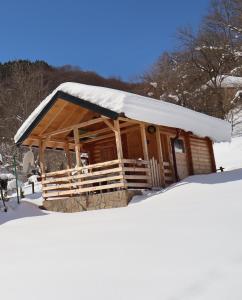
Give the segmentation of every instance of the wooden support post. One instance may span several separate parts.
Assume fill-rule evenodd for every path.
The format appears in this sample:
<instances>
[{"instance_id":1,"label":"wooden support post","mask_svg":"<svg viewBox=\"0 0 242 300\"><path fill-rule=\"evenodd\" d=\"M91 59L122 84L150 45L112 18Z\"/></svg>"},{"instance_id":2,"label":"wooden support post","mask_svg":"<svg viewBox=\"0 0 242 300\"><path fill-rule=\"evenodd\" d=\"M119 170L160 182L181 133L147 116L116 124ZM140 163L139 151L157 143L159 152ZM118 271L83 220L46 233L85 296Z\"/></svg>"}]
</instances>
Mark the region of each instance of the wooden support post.
<instances>
[{"instance_id":1,"label":"wooden support post","mask_svg":"<svg viewBox=\"0 0 242 300\"><path fill-rule=\"evenodd\" d=\"M123 159L123 154L122 145L121 138L120 129L119 122L118 120L114 120L115 136L117 151L117 155L118 159Z\"/></svg>"},{"instance_id":2,"label":"wooden support post","mask_svg":"<svg viewBox=\"0 0 242 300\"><path fill-rule=\"evenodd\" d=\"M39 155L40 167L41 173L42 179L44 175L45 177L45 163L44 158L45 142L42 140L40 140L39 143Z\"/></svg>"},{"instance_id":3,"label":"wooden support post","mask_svg":"<svg viewBox=\"0 0 242 300\"><path fill-rule=\"evenodd\" d=\"M211 168L212 172L216 172L216 164L214 155L213 146L213 141L212 143L211 139L207 138L207 143L209 151L211 164Z\"/></svg>"},{"instance_id":4,"label":"wooden support post","mask_svg":"<svg viewBox=\"0 0 242 300\"><path fill-rule=\"evenodd\" d=\"M143 152L144 160L148 161L149 163L149 158L147 142L145 126L142 122L142 124L140 124L141 133L141 137ZM149 171L147 173L148 179L147 181L150 186L152 186L151 174L150 165L148 162L148 166L147 164Z\"/></svg>"},{"instance_id":5,"label":"wooden support post","mask_svg":"<svg viewBox=\"0 0 242 300\"><path fill-rule=\"evenodd\" d=\"M165 187L165 179L164 164L162 148L160 133L160 130L158 126L156 128L156 135L157 149L158 157L158 161L160 165L161 181L162 188L163 187Z\"/></svg>"},{"instance_id":6,"label":"wooden support post","mask_svg":"<svg viewBox=\"0 0 242 300\"><path fill-rule=\"evenodd\" d=\"M104 123L113 131L115 132L115 128L112 124L108 119L103 118Z\"/></svg>"},{"instance_id":7,"label":"wooden support post","mask_svg":"<svg viewBox=\"0 0 242 300\"><path fill-rule=\"evenodd\" d=\"M143 151L144 160L148 161L149 159L148 151L147 140L146 135L145 126L144 124L140 124L141 134L142 145Z\"/></svg>"},{"instance_id":8,"label":"wooden support post","mask_svg":"<svg viewBox=\"0 0 242 300\"><path fill-rule=\"evenodd\" d=\"M119 120L114 120L115 138L116 141L117 155L118 160L120 160L119 166L121 169L120 175L122 176L122 181L124 185L125 189L126 187L126 182L125 178L124 165L122 161L123 159L122 141L121 138L120 127Z\"/></svg>"},{"instance_id":9,"label":"wooden support post","mask_svg":"<svg viewBox=\"0 0 242 300\"><path fill-rule=\"evenodd\" d=\"M188 167L189 175L194 175L193 161L192 156L191 145L190 141L190 137L189 133L186 132L185 135L185 141L187 156Z\"/></svg>"},{"instance_id":10,"label":"wooden support post","mask_svg":"<svg viewBox=\"0 0 242 300\"><path fill-rule=\"evenodd\" d=\"M79 136L79 132L78 128L74 128L74 136L75 146L76 162L76 167L80 167L81 166L80 153L80 145Z\"/></svg>"},{"instance_id":11,"label":"wooden support post","mask_svg":"<svg viewBox=\"0 0 242 300\"><path fill-rule=\"evenodd\" d=\"M171 136L167 135L166 136L168 148L168 154L169 160L172 176L173 182L176 182L177 181L175 173L175 168L173 158L173 151L171 143Z\"/></svg>"}]
</instances>

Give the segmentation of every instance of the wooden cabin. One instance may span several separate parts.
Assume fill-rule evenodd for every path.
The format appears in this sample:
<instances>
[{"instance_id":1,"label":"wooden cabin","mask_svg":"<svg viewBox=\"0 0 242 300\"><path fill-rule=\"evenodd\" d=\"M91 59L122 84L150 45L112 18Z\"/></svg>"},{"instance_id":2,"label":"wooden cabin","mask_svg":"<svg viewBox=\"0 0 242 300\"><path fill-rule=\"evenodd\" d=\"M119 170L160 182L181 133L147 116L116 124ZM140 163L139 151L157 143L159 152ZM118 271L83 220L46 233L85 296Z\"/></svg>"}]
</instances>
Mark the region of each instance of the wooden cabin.
<instances>
[{"instance_id":1,"label":"wooden cabin","mask_svg":"<svg viewBox=\"0 0 242 300\"><path fill-rule=\"evenodd\" d=\"M144 189L163 188L190 175L211 173L216 171L213 149L213 140L224 141L230 139L230 126L225 122L190 110L176 105L124 92L101 87L96 87L75 83L65 83L60 86L40 104L19 129L15 137L15 144L30 147L39 147L39 153L44 203L47 208L59 211L73 211L113 207L125 206L133 195ZM65 152L66 169L46 173L45 152L53 149Z\"/></svg>"}]
</instances>

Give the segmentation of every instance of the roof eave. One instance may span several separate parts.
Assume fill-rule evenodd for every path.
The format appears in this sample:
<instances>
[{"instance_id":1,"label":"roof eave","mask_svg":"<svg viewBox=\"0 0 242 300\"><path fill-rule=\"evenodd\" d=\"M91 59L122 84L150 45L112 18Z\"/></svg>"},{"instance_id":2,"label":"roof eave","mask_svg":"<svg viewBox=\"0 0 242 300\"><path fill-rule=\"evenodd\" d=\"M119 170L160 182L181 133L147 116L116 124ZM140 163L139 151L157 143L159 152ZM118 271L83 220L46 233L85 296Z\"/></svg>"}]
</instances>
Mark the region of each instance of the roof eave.
<instances>
[{"instance_id":1,"label":"roof eave","mask_svg":"<svg viewBox=\"0 0 242 300\"><path fill-rule=\"evenodd\" d=\"M57 99L61 99L80 106L84 108L100 114L101 115L108 117L114 120L118 118L120 114L116 112L98 105L71 95L61 91L57 91L56 93L42 110L37 116L34 120L15 143L19 147L23 142L30 134L33 130L40 122L49 110L50 110L57 100Z\"/></svg>"}]
</instances>

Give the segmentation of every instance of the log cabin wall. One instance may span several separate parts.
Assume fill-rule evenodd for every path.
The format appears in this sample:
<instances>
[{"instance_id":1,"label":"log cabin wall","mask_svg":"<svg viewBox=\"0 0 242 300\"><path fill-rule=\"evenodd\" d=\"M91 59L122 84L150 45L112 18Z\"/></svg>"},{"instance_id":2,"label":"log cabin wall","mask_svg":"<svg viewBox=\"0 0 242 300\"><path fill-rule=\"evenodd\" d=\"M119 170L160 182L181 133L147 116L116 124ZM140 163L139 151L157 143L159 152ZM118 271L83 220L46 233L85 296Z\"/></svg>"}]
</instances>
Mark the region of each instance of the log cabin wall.
<instances>
[{"instance_id":1,"label":"log cabin wall","mask_svg":"<svg viewBox=\"0 0 242 300\"><path fill-rule=\"evenodd\" d=\"M215 171L214 169L212 159L213 161L213 153L210 152L208 140L204 138L204 139L191 136L190 138L191 150L194 173L195 174L205 174L210 173Z\"/></svg>"},{"instance_id":2,"label":"log cabin wall","mask_svg":"<svg viewBox=\"0 0 242 300\"><path fill-rule=\"evenodd\" d=\"M126 150L127 157L125 158L136 159L143 158L143 154L141 136L140 130L138 127L137 130L129 132L126 135L126 144L127 148L124 152L124 154Z\"/></svg>"},{"instance_id":3,"label":"log cabin wall","mask_svg":"<svg viewBox=\"0 0 242 300\"><path fill-rule=\"evenodd\" d=\"M89 160L90 160L90 164L94 164L107 161L113 160L117 159L117 155L115 139L113 137L112 139L106 140L101 140L97 142L93 142L84 146L84 150L88 152L90 157Z\"/></svg>"}]
</instances>

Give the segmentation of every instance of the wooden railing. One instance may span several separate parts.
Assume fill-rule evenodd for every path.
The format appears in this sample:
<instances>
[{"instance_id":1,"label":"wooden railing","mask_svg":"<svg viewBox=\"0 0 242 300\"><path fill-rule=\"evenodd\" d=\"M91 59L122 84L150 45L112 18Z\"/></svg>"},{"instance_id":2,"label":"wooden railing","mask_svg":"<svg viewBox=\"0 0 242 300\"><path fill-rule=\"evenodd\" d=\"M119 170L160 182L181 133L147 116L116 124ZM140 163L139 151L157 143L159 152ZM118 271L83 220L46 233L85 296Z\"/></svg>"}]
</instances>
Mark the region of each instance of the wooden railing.
<instances>
[{"instance_id":1,"label":"wooden railing","mask_svg":"<svg viewBox=\"0 0 242 300\"><path fill-rule=\"evenodd\" d=\"M116 160L90 165L83 167L47 173L42 177L43 198L66 196L71 196L88 193L97 193L129 188L147 188L151 187L150 180L150 176L149 161L137 160L124 159L122 160Z\"/></svg>"},{"instance_id":2,"label":"wooden railing","mask_svg":"<svg viewBox=\"0 0 242 300\"><path fill-rule=\"evenodd\" d=\"M161 186L168 185L172 183L173 183L172 170L172 168L169 162L163 162L163 168L161 168L161 166L159 162L153 157L149 162L150 166L150 171L151 183L152 187L155 187L160 188Z\"/></svg>"},{"instance_id":3,"label":"wooden railing","mask_svg":"<svg viewBox=\"0 0 242 300\"><path fill-rule=\"evenodd\" d=\"M151 186L150 169L149 161L132 159L123 159L122 162L123 170L124 174L125 186L128 188L141 188L139 189L146 188L150 188Z\"/></svg>"},{"instance_id":4,"label":"wooden railing","mask_svg":"<svg viewBox=\"0 0 242 300\"><path fill-rule=\"evenodd\" d=\"M163 162L164 170L164 176L166 185L168 185L174 182L174 180L172 171L172 167L170 163L168 162Z\"/></svg>"}]
</instances>

